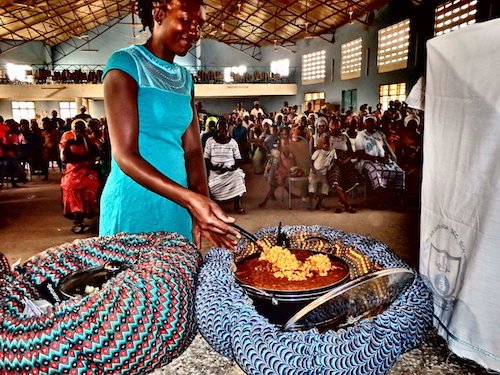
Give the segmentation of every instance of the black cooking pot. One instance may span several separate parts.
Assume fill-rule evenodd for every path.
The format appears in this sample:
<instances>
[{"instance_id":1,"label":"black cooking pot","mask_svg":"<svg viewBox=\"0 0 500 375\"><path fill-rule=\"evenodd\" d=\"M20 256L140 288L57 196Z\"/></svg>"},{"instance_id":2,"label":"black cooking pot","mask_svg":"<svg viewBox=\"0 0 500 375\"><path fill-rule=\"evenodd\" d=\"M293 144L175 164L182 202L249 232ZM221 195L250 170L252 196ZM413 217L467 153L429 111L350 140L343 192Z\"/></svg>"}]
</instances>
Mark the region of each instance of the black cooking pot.
<instances>
[{"instance_id":1,"label":"black cooking pot","mask_svg":"<svg viewBox=\"0 0 500 375\"><path fill-rule=\"evenodd\" d=\"M110 261L101 266L88 269L79 270L64 277L60 282L58 286L58 290L65 298L70 299L85 297L85 287L90 286L96 288L101 288L103 284L122 271L130 267L130 265L116 261Z\"/></svg>"},{"instance_id":2,"label":"black cooking pot","mask_svg":"<svg viewBox=\"0 0 500 375\"><path fill-rule=\"evenodd\" d=\"M335 282L319 288L300 290L278 290L258 288L243 282L238 276L238 265L248 259L259 256L261 254L252 254L251 256L241 259L236 265L235 277L237 281L253 301L256 311L278 327L283 328L286 322L297 312L310 303L326 293L332 288L349 281L349 267L347 263L339 257L332 255L309 250L305 251L310 251L311 255L318 254L325 254L338 266L345 268L345 277ZM299 250L304 251L304 249Z\"/></svg>"}]
</instances>

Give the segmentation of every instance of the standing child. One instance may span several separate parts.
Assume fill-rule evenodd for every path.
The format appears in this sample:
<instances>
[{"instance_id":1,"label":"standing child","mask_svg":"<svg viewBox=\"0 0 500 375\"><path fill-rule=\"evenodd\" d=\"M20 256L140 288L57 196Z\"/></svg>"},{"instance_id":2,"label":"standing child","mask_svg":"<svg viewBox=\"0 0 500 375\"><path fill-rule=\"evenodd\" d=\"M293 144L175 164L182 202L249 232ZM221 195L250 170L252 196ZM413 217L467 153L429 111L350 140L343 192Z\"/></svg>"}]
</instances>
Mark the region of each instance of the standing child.
<instances>
[{"instance_id":1,"label":"standing child","mask_svg":"<svg viewBox=\"0 0 500 375\"><path fill-rule=\"evenodd\" d=\"M330 150L329 134L323 133L319 139L318 139L316 151L313 153L311 158L312 162L309 177L309 184L308 188L309 194L309 209L327 209L323 205L323 200L328 194L329 190L329 186L327 178L327 172L336 157L335 151L334 149ZM314 198L318 199L314 205Z\"/></svg>"},{"instance_id":2,"label":"standing child","mask_svg":"<svg viewBox=\"0 0 500 375\"><path fill-rule=\"evenodd\" d=\"M269 189L267 194L263 201L259 204L259 208L265 207L269 199L276 200L275 193L276 189L281 186L288 192L288 177L293 175L292 170L296 174L302 170L296 167L296 162L295 157L290 148L290 139L285 137L279 139L279 147L271 150L264 173L264 177L269 184Z\"/></svg>"}]
</instances>

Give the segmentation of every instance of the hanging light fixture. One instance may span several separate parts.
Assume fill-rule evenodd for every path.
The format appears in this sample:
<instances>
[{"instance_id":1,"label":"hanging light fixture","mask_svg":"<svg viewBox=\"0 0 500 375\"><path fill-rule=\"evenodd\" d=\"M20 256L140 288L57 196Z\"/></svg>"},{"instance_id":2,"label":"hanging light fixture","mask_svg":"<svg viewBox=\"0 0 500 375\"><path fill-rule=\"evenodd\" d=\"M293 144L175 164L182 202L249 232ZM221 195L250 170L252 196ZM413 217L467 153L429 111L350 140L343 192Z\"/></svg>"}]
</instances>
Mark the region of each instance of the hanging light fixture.
<instances>
[{"instance_id":1,"label":"hanging light fixture","mask_svg":"<svg viewBox=\"0 0 500 375\"><path fill-rule=\"evenodd\" d=\"M315 36L309 34L309 27L310 23L308 20L308 10L309 12L308 0L306 0L305 3L305 18L304 16L305 22L305 39L311 39Z\"/></svg>"},{"instance_id":2,"label":"hanging light fixture","mask_svg":"<svg viewBox=\"0 0 500 375\"><path fill-rule=\"evenodd\" d=\"M81 52L88 53L94 53L99 52L99 50L94 48L91 48L90 43L90 41L87 41L84 45L88 46L86 47L88 48L83 48L79 51Z\"/></svg>"},{"instance_id":3,"label":"hanging light fixture","mask_svg":"<svg viewBox=\"0 0 500 375\"><path fill-rule=\"evenodd\" d=\"M131 42L128 43L131 44L140 44L139 39L143 38L147 35L145 31L137 33L136 31L136 27L143 27L142 23L138 22L137 21L135 16L136 14L135 6L134 1L131 1L130 5L131 23L127 25L133 26L132 27L132 38Z\"/></svg>"}]
</instances>

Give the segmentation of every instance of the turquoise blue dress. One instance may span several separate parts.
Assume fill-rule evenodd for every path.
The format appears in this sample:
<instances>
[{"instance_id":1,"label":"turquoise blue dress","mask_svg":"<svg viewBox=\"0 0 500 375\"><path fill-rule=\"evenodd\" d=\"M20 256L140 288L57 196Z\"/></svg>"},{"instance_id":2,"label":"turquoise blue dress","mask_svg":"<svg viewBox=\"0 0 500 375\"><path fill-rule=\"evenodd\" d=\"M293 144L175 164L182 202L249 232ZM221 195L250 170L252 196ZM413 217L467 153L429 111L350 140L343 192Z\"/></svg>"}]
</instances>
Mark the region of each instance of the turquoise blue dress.
<instances>
[{"instance_id":1,"label":"turquoise blue dress","mask_svg":"<svg viewBox=\"0 0 500 375\"><path fill-rule=\"evenodd\" d=\"M184 151L181 138L192 121L193 116L191 102L193 83L191 75L184 67L159 59L143 46L134 45L117 51L110 57L103 75L111 70L118 69L130 75L138 84L138 110L139 128L138 143L141 156L162 173L182 186L187 187L187 175ZM141 186L125 174L112 158L110 174L105 185L101 200L99 231L99 235L109 235L123 232L132 234L144 232L163 231L177 232L191 240L192 221L189 212L183 207Z\"/></svg>"}]
</instances>

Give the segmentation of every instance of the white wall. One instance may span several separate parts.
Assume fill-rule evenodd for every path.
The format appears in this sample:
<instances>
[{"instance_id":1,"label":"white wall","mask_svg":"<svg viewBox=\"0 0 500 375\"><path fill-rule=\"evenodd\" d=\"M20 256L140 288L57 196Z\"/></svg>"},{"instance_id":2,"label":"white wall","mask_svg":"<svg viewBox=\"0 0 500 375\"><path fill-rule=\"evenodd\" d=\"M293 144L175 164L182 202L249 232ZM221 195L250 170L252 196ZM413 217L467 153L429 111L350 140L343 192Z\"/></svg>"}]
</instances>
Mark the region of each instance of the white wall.
<instances>
[{"instance_id":1,"label":"white wall","mask_svg":"<svg viewBox=\"0 0 500 375\"><path fill-rule=\"evenodd\" d=\"M43 43L36 41L24 43L11 49L9 45L5 43L1 42L0 43L0 64L12 63L32 65L30 64L40 64L42 65L47 63L47 57L45 53L45 49Z\"/></svg>"},{"instance_id":2,"label":"white wall","mask_svg":"<svg viewBox=\"0 0 500 375\"><path fill-rule=\"evenodd\" d=\"M94 39L89 41L89 44L84 44L77 50L64 57L56 50L53 55L53 59L56 64L92 64L105 65L113 52L120 49L129 47L134 41L138 44L144 44L150 36L149 31L142 31L142 26L131 27L132 18L130 15L104 32L105 27L99 26L96 30L104 33ZM176 57L175 61L182 65L195 65L194 49L193 54L189 53L184 57ZM98 51L93 53L81 52L88 48L90 43L90 49L97 49ZM66 45L62 44L58 47L66 49L71 48L67 42ZM82 45L82 40L74 37L72 40ZM141 36L134 39L133 33L134 28L136 36ZM88 33L89 37L92 38L92 33Z\"/></svg>"},{"instance_id":3,"label":"white wall","mask_svg":"<svg viewBox=\"0 0 500 375\"><path fill-rule=\"evenodd\" d=\"M46 116L50 116L51 111L55 109L60 113L59 105L59 101L35 101L35 109L36 113L42 117ZM100 118L105 116L104 111L104 104L103 100L88 100L88 113L95 118ZM10 100L0 100L0 115L4 117L4 119L8 119L13 117L12 112L12 106ZM77 114L78 112L78 104L77 106Z\"/></svg>"},{"instance_id":4,"label":"white wall","mask_svg":"<svg viewBox=\"0 0 500 375\"><path fill-rule=\"evenodd\" d=\"M284 97L269 96L263 91L259 97L236 97L228 100L212 99L203 99L206 107L218 112L228 112L234 108L234 103L240 100L251 102L255 99L259 99L263 107L270 111L274 111L280 109L284 100L301 106L305 93L313 91L324 91L328 103L340 103L343 90L358 89L358 106L364 102L374 106L378 101L379 84L406 82L408 91L422 73L425 54L425 33L419 36L420 59L418 63L411 59L409 67L398 71L380 74L376 73L377 33L379 29L409 17L417 20L416 24L432 31L433 13L419 15L413 7L394 0L376 13L375 22L368 28L357 22L351 25L346 25L336 30L334 44L319 37L308 40L299 41L295 47L295 53L279 47L274 51L273 45L261 48L261 59L257 60L248 55L229 46L209 39L203 39L201 43L201 55L202 67L243 65L261 70L268 70L271 61L289 57L291 67L296 69L297 89L297 94ZM129 16L91 42L89 47L99 49L98 53L91 54L79 52L72 53L65 57L54 54L53 58L62 64L105 64L113 51L129 46L132 34L132 27L125 24L132 22ZM340 45L359 37L363 37L363 62L361 78L340 81ZM300 84L302 54L326 49L326 78L324 83L304 86ZM30 57L32 61L38 58L43 59L43 48L36 44L30 54L21 46L17 52L18 62L25 62ZM195 66L194 50L184 58L175 59L179 63L186 66ZM370 57L367 63L365 54L369 47ZM412 35L423 31L412 29ZM331 40L331 34L323 37ZM332 75L332 61L334 61L334 70ZM80 97L95 97L87 94ZM415 48L411 42L412 54ZM104 111L100 106L97 112ZM367 64L369 68L366 75ZM15 56L13 50L11 56ZM4 58L1 53L0 58Z\"/></svg>"}]
</instances>

